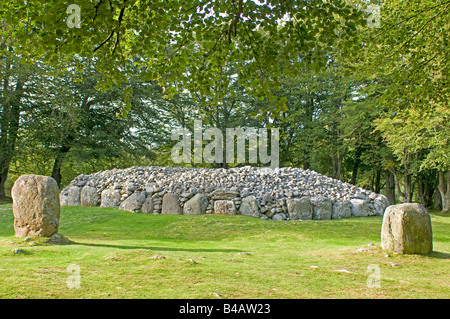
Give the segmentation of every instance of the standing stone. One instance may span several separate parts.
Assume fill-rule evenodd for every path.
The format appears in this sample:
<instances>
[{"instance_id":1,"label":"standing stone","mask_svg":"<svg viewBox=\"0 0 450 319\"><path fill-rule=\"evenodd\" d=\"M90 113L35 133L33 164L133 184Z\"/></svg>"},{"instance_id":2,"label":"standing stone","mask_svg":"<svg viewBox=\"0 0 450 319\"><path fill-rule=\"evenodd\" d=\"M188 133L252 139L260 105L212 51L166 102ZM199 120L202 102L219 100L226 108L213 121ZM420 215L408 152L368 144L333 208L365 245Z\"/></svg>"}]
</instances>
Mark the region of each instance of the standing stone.
<instances>
[{"instance_id":1,"label":"standing stone","mask_svg":"<svg viewBox=\"0 0 450 319\"><path fill-rule=\"evenodd\" d=\"M415 203L407 203L403 204L389 206L386 210L384 215L381 233L381 247L383 249L403 254L429 254L432 250L432 233L431 220L429 215L425 208L419 204Z\"/></svg>"},{"instance_id":2,"label":"standing stone","mask_svg":"<svg viewBox=\"0 0 450 319\"><path fill-rule=\"evenodd\" d=\"M336 202L333 204L332 219L347 218L351 217L352 213L352 205L351 203L346 201L347 202Z\"/></svg>"},{"instance_id":3,"label":"standing stone","mask_svg":"<svg viewBox=\"0 0 450 319\"><path fill-rule=\"evenodd\" d=\"M350 201L352 205L352 216L360 217L364 217L369 216L370 212L369 210L368 201L361 199L351 199Z\"/></svg>"},{"instance_id":4,"label":"standing stone","mask_svg":"<svg viewBox=\"0 0 450 319\"><path fill-rule=\"evenodd\" d=\"M299 219L302 220L308 220L312 219L313 215L313 208L310 200L309 197L303 197L299 199L295 198L286 200L289 217L290 220L295 220Z\"/></svg>"},{"instance_id":5,"label":"standing stone","mask_svg":"<svg viewBox=\"0 0 450 319\"><path fill-rule=\"evenodd\" d=\"M311 199L311 201L313 205L313 219L317 220L326 219L331 219L332 213L332 201L326 198L313 198L315 199Z\"/></svg>"},{"instance_id":6,"label":"standing stone","mask_svg":"<svg viewBox=\"0 0 450 319\"><path fill-rule=\"evenodd\" d=\"M151 196L148 196L145 199L144 203L142 205L141 209L142 213L147 214L153 213L153 200ZM146 194L148 195L148 193Z\"/></svg>"},{"instance_id":7,"label":"standing stone","mask_svg":"<svg viewBox=\"0 0 450 319\"><path fill-rule=\"evenodd\" d=\"M131 212L136 212L134 213L140 212L142 206L145 200L145 193L141 192L141 193L136 192L134 193L128 197L120 204L119 209Z\"/></svg>"},{"instance_id":8,"label":"standing stone","mask_svg":"<svg viewBox=\"0 0 450 319\"><path fill-rule=\"evenodd\" d=\"M100 203L100 197L98 193L96 188L91 186L84 186L81 190L80 198L81 206L98 206Z\"/></svg>"},{"instance_id":9,"label":"standing stone","mask_svg":"<svg viewBox=\"0 0 450 319\"><path fill-rule=\"evenodd\" d=\"M190 215L206 214L206 209L208 205L208 200L205 194L199 193L194 196L185 203L183 209L183 214Z\"/></svg>"},{"instance_id":10,"label":"standing stone","mask_svg":"<svg viewBox=\"0 0 450 319\"><path fill-rule=\"evenodd\" d=\"M214 213L218 214L231 215L235 215L236 213L236 208L234 202L230 200L216 200L214 203Z\"/></svg>"},{"instance_id":11,"label":"standing stone","mask_svg":"<svg viewBox=\"0 0 450 319\"><path fill-rule=\"evenodd\" d=\"M76 186L72 186L68 188L68 200L67 205L70 206L80 206L81 202L80 201L81 190L80 187Z\"/></svg>"},{"instance_id":12,"label":"standing stone","mask_svg":"<svg viewBox=\"0 0 450 319\"><path fill-rule=\"evenodd\" d=\"M121 197L120 190L116 189L106 189L102 191L101 196L101 203L100 207L107 208L118 208L120 201Z\"/></svg>"},{"instance_id":13,"label":"standing stone","mask_svg":"<svg viewBox=\"0 0 450 319\"><path fill-rule=\"evenodd\" d=\"M39 175L22 175L15 182L11 191L13 202L14 228L16 237L33 237L37 236L42 237L48 237L57 233L59 225L60 210L59 193L59 189L56 182L53 178Z\"/></svg>"},{"instance_id":14,"label":"standing stone","mask_svg":"<svg viewBox=\"0 0 450 319\"><path fill-rule=\"evenodd\" d=\"M239 209L239 212L243 215L254 217L260 217L260 213L259 204L255 197L253 195L243 198Z\"/></svg>"},{"instance_id":15,"label":"standing stone","mask_svg":"<svg viewBox=\"0 0 450 319\"><path fill-rule=\"evenodd\" d=\"M161 214L164 214L169 215L173 214L177 215L182 214L182 210L179 204L179 198L177 194L175 193L169 192L165 194L164 195L162 201L162 209Z\"/></svg>"}]
</instances>

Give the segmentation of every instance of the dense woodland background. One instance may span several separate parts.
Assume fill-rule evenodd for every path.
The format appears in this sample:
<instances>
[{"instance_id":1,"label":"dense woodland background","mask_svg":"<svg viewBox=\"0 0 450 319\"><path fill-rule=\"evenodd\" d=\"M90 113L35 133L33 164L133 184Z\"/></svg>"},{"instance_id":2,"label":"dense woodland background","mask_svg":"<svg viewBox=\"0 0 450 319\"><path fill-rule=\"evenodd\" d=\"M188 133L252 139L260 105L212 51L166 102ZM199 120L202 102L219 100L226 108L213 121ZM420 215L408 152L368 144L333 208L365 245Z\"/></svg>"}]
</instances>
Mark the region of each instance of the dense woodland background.
<instances>
[{"instance_id":1,"label":"dense woodland background","mask_svg":"<svg viewBox=\"0 0 450 319\"><path fill-rule=\"evenodd\" d=\"M345 1L169 1L157 3L134 1L79 1L82 15L81 27L70 29L66 24L68 2L24 1L7 1L0 5L0 160L0 197L9 196L9 190L18 175L30 173L53 176L62 188L76 176L107 169L144 165L175 166L170 157L172 129L184 127L192 131L194 120L202 119L204 128L216 127L223 131L234 127L280 128L280 166L303 167L386 195L391 203L417 201L428 207L450 210L449 81L448 45L450 1L372 1L381 7L380 28L367 22L374 17L363 12L369 2Z\"/></svg>"}]
</instances>

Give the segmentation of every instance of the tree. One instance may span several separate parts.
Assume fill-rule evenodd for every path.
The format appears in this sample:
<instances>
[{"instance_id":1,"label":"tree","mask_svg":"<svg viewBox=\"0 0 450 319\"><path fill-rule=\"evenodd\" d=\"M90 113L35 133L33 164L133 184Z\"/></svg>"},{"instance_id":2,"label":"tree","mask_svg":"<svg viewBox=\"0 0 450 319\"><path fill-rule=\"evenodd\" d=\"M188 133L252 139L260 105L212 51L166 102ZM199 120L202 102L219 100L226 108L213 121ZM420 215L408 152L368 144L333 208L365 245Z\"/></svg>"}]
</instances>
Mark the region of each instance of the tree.
<instances>
[{"instance_id":1,"label":"tree","mask_svg":"<svg viewBox=\"0 0 450 319\"><path fill-rule=\"evenodd\" d=\"M366 74L367 78L374 79L381 75L388 76L392 81L377 101L381 111L375 125L404 167L405 200L412 200L413 183L411 178L418 175L418 171L431 170L439 170L440 186L443 210L449 210L448 197L447 193L450 185L445 177L450 168L450 143L449 139L450 131L448 107L449 95L448 79L449 69L449 57L448 34L450 28L449 1L414 0L406 2L398 0L382 1L382 25L380 29L366 29L358 34L364 45L363 54L359 55L359 72Z\"/></svg>"},{"instance_id":2,"label":"tree","mask_svg":"<svg viewBox=\"0 0 450 319\"><path fill-rule=\"evenodd\" d=\"M150 158L154 155L150 149L152 143L156 142L154 125L160 117L151 105L154 99L162 100L162 90L156 83L143 81L139 76L138 71L119 87L115 85L108 90L104 91L95 90L102 75L95 70L95 63L88 63L87 67L79 71L69 68L64 72L58 72L55 77L52 72L42 81L38 107L28 113L32 123L30 130L37 134L32 138L39 142L43 147L51 150L54 160L51 176L60 184L62 179L61 170L65 159L70 151L83 154L82 159L87 160L101 156L110 158L119 156L123 152ZM115 115L120 111L125 95L130 90L134 90L131 95L127 97L127 101L134 106L135 112L126 118L120 119Z\"/></svg>"},{"instance_id":3,"label":"tree","mask_svg":"<svg viewBox=\"0 0 450 319\"><path fill-rule=\"evenodd\" d=\"M238 65L241 84L245 86L250 95L262 98L276 99L273 93L277 87L281 73L280 62L289 64L290 68L298 70L304 67L305 63L317 69L326 62L323 53L328 51L334 46L345 46L347 51L354 42L356 27L364 22L361 11L342 0L289 2L268 0L263 2L238 0L234 1L209 1L195 0L154 2L150 1L124 0L97 1L85 0L78 1L81 21L79 27L69 28L65 22L69 16L66 12L68 2L60 0L50 2L42 0L25 2L17 0L0 3L0 13L6 24L13 26L13 34L24 57L34 60L43 57L49 62L55 64L74 54L88 58L96 57L98 61L97 69L104 74L102 85L108 89L113 82L119 83L125 80L127 72L126 61L139 57L136 62L142 69L148 79L156 80L162 84L178 82L181 88L194 92L207 93L220 78L220 70L229 61L243 61ZM168 85L167 94L174 95L177 91ZM299 54L304 58L302 63L296 62Z\"/></svg>"},{"instance_id":4,"label":"tree","mask_svg":"<svg viewBox=\"0 0 450 319\"><path fill-rule=\"evenodd\" d=\"M25 111L33 108L32 92L34 87L35 73L33 73L33 67L27 66L22 64L16 54L14 49L8 45L6 41L0 44L3 49L0 53L0 79L1 83L0 92L0 110L1 114L0 119L0 198L6 197L5 190L5 183L7 179L10 164L15 154L17 141L19 132L22 127L27 125L27 121L22 117Z\"/></svg>"}]
</instances>

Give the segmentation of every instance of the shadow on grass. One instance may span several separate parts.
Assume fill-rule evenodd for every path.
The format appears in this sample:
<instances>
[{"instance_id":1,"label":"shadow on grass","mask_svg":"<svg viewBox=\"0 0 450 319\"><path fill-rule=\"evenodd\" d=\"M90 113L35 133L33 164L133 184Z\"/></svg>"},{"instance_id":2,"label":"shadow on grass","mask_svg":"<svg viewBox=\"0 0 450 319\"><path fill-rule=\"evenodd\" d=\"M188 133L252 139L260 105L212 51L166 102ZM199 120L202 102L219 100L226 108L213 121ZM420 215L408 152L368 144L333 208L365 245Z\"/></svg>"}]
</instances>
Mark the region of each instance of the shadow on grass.
<instances>
[{"instance_id":1,"label":"shadow on grass","mask_svg":"<svg viewBox=\"0 0 450 319\"><path fill-rule=\"evenodd\" d=\"M427 255L426 256L428 257L440 259L450 259L450 254L448 253L439 252L435 251L433 251Z\"/></svg>"},{"instance_id":2,"label":"shadow on grass","mask_svg":"<svg viewBox=\"0 0 450 319\"><path fill-rule=\"evenodd\" d=\"M242 250L236 249L213 249L209 248L205 249L199 248L180 248L160 247L156 247L136 246L114 245L102 244L86 243L74 242L73 244L96 247L112 248L125 249L144 249L156 251L174 251L197 252L225 252L223 253L232 252L242 252Z\"/></svg>"}]
</instances>

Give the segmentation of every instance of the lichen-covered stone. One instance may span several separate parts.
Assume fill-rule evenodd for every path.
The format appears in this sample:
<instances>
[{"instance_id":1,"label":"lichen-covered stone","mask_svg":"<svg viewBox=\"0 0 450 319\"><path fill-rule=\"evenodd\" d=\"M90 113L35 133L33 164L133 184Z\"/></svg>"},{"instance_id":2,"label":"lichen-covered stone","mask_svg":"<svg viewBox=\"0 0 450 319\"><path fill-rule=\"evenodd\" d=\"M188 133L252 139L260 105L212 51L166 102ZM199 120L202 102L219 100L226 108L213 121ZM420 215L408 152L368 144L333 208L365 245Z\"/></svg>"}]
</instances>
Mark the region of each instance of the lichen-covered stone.
<instances>
[{"instance_id":1,"label":"lichen-covered stone","mask_svg":"<svg viewBox=\"0 0 450 319\"><path fill-rule=\"evenodd\" d=\"M431 220L429 215L425 208L419 204L413 203L404 203L406 204L393 205L389 206L384 214L381 233L381 247L383 249L402 254L429 254L432 250L432 233Z\"/></svg>"},{"instance_id":2,"label":"lichen-covered stone","mask_svg":"<svg viewBox=\"0 0 450 319\"><path fill-rule=\"evenodd\" d=\"M85 186L81 189L80 198L80 202L81 206L99 206L100 204L100 196L98 193L96 188L91 186Z\"/></svg>"},{"instance_id":3,"label":"lichen-covered stone","mask_svg":"<svg viewBox=\"0 0 450 319\"><path fill-rule=\"evenodd\" d=\"M286 202L290 220L308 220L312 219L313 215L313 207L311 203L310 198L306 197L301 197L303 198L297 198L287 199Z\"/></svg>"},{"instance_id":4,"label":"lichen-covered stone","mask_svg":"<svg viewBox=\"0 0 450 319\"><path fill-rule=\"evenodd\" d=\"M47 237L51 236L57 232L59 227L60 210L59 189L55 180L51 177L36 175L22 175L17 179L12 188L11 193L13 201L14 227L16 237Z\"/></svg>"},{"instance_id":5,"label":"lichen-covered stone","mask_svg":"<svg viewBox=\"0 0 450 319\"><path fill-rule=\"evenodd\" d=\"M183 214L190 215L206 214L206 209L208 205L208 201L207 197L203 194L200 193L195 195L187 201L184 205L183 210Z\"/></svg>"},{"instance_id":6,"label":"lichen-covered stone","mask_svg":"<svg viewBox=\"0 0 450 319\"><path fill-rule=\"evenodd\" d=\"M254 217L259 217L261 216L260 211L259 204L255 197L253 195L243 198L239 209L239 212L243 215Z\"/></svg>"},{"instance_id":7,"label":"lichen-covered stone","mask_svg":"<svg viewBox=\"0 0 450 319\"><path fill-rule=\"evenodd\" d=\"M179 203L179 196L175 193L169 192L163 195L162 206L161 214L170 215L178 215L182 214L182 210Z\"/></svg>"}]
</instances>

